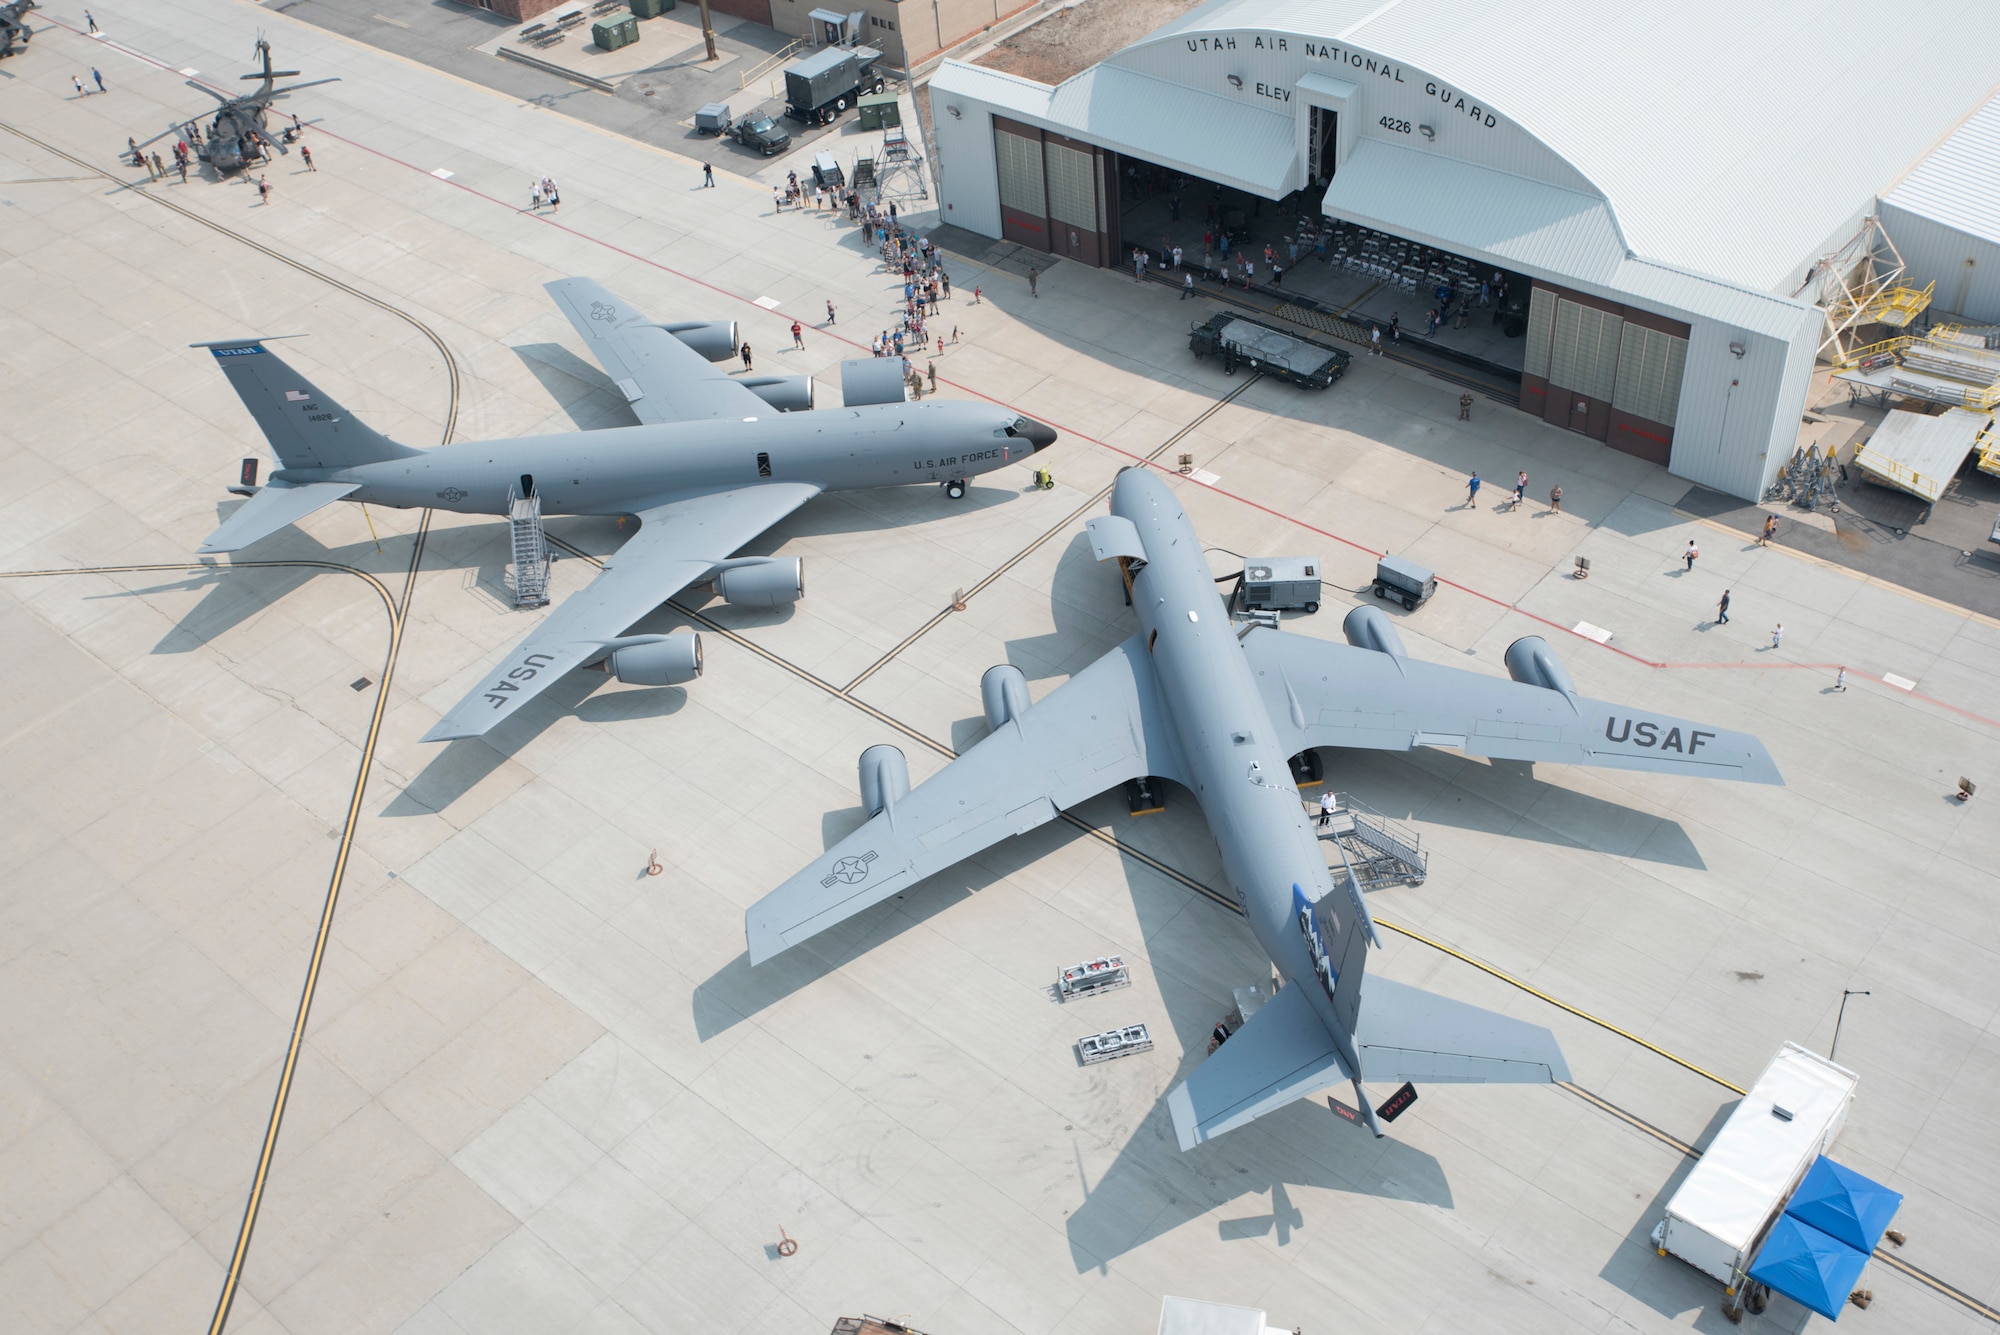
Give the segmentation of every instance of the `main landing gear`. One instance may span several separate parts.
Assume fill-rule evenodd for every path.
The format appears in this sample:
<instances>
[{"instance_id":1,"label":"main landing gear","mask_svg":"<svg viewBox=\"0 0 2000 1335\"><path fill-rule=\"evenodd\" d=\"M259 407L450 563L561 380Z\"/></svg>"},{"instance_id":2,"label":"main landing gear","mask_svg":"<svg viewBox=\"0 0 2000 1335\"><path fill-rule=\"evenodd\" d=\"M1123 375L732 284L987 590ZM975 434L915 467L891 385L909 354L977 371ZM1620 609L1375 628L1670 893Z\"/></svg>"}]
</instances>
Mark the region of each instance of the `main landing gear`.
<instances>
[{"instance_id":1,"label":"main landing gear","mask_svg":"<svg viewBox=\"0 0 2000 1335\"><path fill-rule=\"evenodd\" d=\"M968 484L967 480L961 479L947 480L942 484L947 496L953 500L961 499L966 495Z\"/></svg>"}]
</instances>

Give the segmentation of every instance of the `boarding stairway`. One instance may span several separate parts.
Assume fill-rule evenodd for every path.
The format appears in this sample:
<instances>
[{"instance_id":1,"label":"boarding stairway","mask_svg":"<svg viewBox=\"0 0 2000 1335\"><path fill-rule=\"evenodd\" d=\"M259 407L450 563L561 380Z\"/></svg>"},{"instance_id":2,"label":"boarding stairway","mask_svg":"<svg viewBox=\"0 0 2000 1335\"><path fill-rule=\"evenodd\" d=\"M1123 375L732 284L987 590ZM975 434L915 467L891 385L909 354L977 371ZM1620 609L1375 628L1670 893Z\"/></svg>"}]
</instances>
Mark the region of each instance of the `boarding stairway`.
<instances>
[{"instance_id":1,"label":"boarding stairway","mask_svg":"<svg viewBox=\"0 0 2000 1335\"><path fill-rule=\"evenodd\" d=\"M509 516L511 532L514 606L519 609L546 606L550 600L550 557L544 530L538 492L524 496L511 488Z\"/></svg>"},{"instance_id":2,"label":"boarding stairway","mask_svg":"<svg viewBox=\"0 0 2000 1335\"><path fill-rule=\"evenodd\" d=\"M1413 886L1423 883L1427 875L1427 852L1422 849L1419 833L1411 827L1391 820L1358 802L1351 794L1334 793L1335 809L1322 823L1322 812L1317 803L1309 804L1316 837L1334 844L1352 870L1364 892L1398 884Z\"/></svg>"}]
</instances>

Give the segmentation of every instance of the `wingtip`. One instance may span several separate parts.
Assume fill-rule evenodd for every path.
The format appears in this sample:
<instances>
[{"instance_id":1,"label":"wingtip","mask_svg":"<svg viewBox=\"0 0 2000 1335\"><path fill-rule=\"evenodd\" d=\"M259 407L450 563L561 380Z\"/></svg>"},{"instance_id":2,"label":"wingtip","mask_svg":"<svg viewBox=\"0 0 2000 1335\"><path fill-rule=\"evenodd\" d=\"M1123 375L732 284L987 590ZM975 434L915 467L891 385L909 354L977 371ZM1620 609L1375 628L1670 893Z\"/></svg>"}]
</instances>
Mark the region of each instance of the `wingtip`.
<instances>
[{"instance_id":1,"label":"wingtip","mask_svg":"<svg viewBox=\"0 0 2000 1335\"><path fill-rule=\"evenodd\" d=\"M1193 1106L1187 1083L1184 1079L1170 1091L1167 1101L1180 1150L1185 1153L1204 1140Z\"/></svg>"}]
</instances>

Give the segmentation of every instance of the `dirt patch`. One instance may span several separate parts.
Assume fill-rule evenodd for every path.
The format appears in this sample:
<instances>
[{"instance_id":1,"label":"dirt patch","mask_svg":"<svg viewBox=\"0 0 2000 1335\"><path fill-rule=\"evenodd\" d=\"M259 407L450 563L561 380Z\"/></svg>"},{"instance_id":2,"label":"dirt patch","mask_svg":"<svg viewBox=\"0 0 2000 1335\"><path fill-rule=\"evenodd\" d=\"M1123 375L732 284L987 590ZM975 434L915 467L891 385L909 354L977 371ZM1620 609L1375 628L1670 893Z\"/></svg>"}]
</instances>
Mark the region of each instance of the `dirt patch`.
<instances>
[{"instance_id":1,"label":"dirt patch","mask_svg":"<svg viewBox=\"0 0 2000 1335\"><path fill-rule=\"evenodd\" d=\"M1195 7L1202 0L1082 0L1018 32L974 59L973 63L1052 85L1061 83Z\"/></svg>"}]
</instances>

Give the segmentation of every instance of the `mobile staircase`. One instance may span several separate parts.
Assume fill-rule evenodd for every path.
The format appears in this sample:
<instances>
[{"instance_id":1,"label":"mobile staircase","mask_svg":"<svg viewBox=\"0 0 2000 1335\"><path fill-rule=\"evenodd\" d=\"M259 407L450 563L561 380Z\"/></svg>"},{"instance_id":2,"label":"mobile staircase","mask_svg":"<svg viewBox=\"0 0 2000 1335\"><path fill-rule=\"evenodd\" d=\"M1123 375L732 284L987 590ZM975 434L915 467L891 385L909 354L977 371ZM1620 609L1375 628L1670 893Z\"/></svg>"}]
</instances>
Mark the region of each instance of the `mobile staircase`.
<instances>
[{"instance_id":1,"label":"mobile staircase","mask_svg":"<svg viewBox=\"0 0 2000 1335\"><path fill-rule=\"evenodd\" d=\"M524 496L516 489L510 488L510 511L514 604L517 609L545 606L550 602L550 558L544 530L538 491Z\"/></svg>"},{"instance_id":2,"label":"mobile staircase","mask_svg":"<svg viewBox=\"0 0 2000 1335\"><path fill-rule=\"evenodd\" d=\"M1396 885L1419 886L1427 877L1427 854L1415 829L1391 820L1357 801L1350 793L1334 793L1335 808L1323 824L1318 804L1310 804L1317 838L1335 845L1365 892Z\"/></svg>"}]
</instances>

